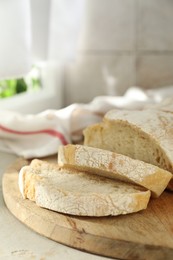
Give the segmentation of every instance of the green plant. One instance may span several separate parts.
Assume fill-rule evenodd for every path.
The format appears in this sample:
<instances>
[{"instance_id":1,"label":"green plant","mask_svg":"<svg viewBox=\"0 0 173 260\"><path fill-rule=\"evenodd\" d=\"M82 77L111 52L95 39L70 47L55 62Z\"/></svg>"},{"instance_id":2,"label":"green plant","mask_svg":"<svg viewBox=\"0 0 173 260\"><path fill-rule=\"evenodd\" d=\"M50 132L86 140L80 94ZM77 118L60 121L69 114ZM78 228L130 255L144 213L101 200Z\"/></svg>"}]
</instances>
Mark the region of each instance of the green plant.
<instances>
[{"instance_id":1,"label":"green plant","mask_svg":"<svg viewBox=\"0 0 173 260\"><path fill-rule=\"evenodd\" d=\"M24 80L25 79L11 79L9 80L4 80L0 81L0 97L3 98L9 97L19 93L27 91L27 85Z\"/></svg>"},{"instance_id":2,"label":"green plant","mask_svg":"<svg viewBox=\"0 0 173 260\"><path fill-rule=\"evenodd\" d=\"M13 96L20 93L28 91L30 89L35 90L40 88L41 84L41 82L39 74L39 69L35 66L34 65L30 73L24 78L15 79L3 80L0 81L0 98L5 98Z\"/></svg>"}]
</instances>

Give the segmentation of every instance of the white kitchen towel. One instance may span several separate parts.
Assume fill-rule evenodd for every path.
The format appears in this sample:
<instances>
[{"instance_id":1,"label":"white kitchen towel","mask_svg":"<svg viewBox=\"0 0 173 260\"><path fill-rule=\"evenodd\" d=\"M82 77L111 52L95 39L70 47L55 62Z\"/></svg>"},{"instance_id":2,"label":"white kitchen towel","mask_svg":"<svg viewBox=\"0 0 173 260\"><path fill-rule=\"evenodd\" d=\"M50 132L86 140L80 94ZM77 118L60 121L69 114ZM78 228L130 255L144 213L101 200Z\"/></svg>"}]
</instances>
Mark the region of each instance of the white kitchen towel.
<instances>
[{"instance_id":1,"label":"white kitchen towel","mask_svg":"<svg viewBox=\"0 0 173 260\"><path fill-rule=\"evenodd\" d=\"M0 150L3 151L11 152L24 157L27 158L41 157L57 153L58 146L64 144L71 143L73 138L78 137L78 141L81 137L81 132L83 128L92 123L100 121L103 116L94 112L92 103L87 105L83 104L73 104L63 109L59 110L47 110L43 112L36 115L24 115L16 113L9 111L0 111Z\"/></svg>"},{"instance_id":2,"label":"white kitchen towel","mask_svg":"<svg viewBox=\"0 0 173 260\"><path fill-rule=\"evenodd\" d=\"M171 97L165 102L162 97L173 96L173 87L162 90L144 91L138 88L130 88L123 97L118 97L104 96L96 97L90 104L73 104L65 108L58 110L47 110L35 115L24 115L7 111L0 111L0 150L11 152L26 158L39 158L57 153L58 147L60 145L70 143L75 141L79 142L82 138L82 132L84 128L91 124L101 121L105 113L111 109L115 108L120 109L141 109L147 106L152 106L157 103L157 107L159 108L158 102L162 101L165 110L172 109L173 113L173 97Z\"/></svg>"},{"instance_id":3,"label":"white kitchen towel","mask_svg":"<svg viewBox=\"0 0 173 260\"><path fill-rule=\"evenodd\" d=\"M20 77L28 73L31 68L31 36L30 9L29 0L0 0L0 79L6 79Z\"/></svg>"}]
</instances>

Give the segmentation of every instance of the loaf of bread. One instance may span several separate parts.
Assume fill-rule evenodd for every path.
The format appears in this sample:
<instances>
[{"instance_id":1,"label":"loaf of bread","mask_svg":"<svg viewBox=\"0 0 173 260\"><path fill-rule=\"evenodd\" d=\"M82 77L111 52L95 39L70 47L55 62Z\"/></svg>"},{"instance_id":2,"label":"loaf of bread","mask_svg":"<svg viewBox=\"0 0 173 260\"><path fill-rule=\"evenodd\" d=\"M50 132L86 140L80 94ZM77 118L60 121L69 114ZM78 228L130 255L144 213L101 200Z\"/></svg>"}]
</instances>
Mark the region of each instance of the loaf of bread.
<instances>
[{"instance_id":1,"label":"loaf of bread","mask_svg":"<svg viewBox=\"0 0 173 260\"><path fill-rule=\"evenodd\" d=\"M173 113L169 113L161 111L147 109L149 110L136 111L110 110L105 116L103 122L89 127L84 130L84 144L90 146L104 149L116 152L130 157L136 159L155 165L168 171L173 173Z\"/></svg>"},{"instance_id":2,"label":"loaf of bread","mask_svg":"<svg viewBox=\"0 0 173 260\"><path fill-rule=\"evenodd\" d=\"M63 168L80 170L106 177L136 184L144 187L152 192L153 197L158 197L164 191L172 177L171 173L160 168L156 166L138 160L132 159L130 157L119 154L101 149L82 145L73 145L69 144L69 145L59 147L58 154L58 165Z\"/></svg>"},{"instance_id":3,"label":"loaf of bread","mask_svg":"<svg viewBox=\"0 0 173 260\"><path fill-rule=\"evenodd\" d=\"M86 216L93 216L97 217L101 216L126 214L142 210L146 208L150 197L150 191L146 191L138 186L117 181L91 174L89 175L83 172L64 170L59 170L58 164L50 164L50 163L35 159L29 166L24 166L19 173L19 186L22 196L36 202L38 206L59 212L75 215Z\"/></svg>"},{"instance_id":4,"label":"loaf of bread","mask_svg":"<svg viewBox=\"0 0 173 260\"><path fill-rule=\"evenodd\" d=\"M145 108L147 109L151 109L158 110L170 113L173 113L173 98L172 96L167 98L166 98L161 101L161 102L154 104L146 105Z\"/></svg>"}]
</instances>

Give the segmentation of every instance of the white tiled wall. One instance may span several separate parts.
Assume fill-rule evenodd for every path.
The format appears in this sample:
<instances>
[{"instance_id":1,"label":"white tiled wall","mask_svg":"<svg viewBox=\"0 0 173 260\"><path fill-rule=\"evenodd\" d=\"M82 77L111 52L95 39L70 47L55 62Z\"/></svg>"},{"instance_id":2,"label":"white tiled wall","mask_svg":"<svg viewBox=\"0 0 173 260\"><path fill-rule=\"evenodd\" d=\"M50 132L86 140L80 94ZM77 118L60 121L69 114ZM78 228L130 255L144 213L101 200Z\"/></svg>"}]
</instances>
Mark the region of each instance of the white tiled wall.
<instances>
[{"instance_id":1,"label":"white tiled wall","mask_svg":"<svg viewBox=\"0 0 173 260\"><path fill-rule=\"evenodd\" d=\"M157 51L173 51L173 0L137 0L137 46L138 50Z\"/></svg>"},{"instance_id":2,"label":"white tiled wall","mask_svg":"<svg viewBox=\"0 0 173 260\"><path fill-rule=\"evenodd\" d=\"M66 104L73 102L81 102L88 101L92 100L94 96L101 95L115 95L121 93L122 95L126 88L131 86L135 84L135 59L133 55L122 54L116 55L108 55L92 55L80 56L76 62L70 64L67 70L66 85L66 93L68 93L66 96Z\"/></svg>"},{"instance_id":3,"label":"white tiled wall","mask_svg":"<svg viewBox=\"0 0 173 260\"><path fill-rule=\"evenodd\" d=\"M83 51L109 51L126 50L130 51L134 49L135 41L135 0L88 0L86 2L85 13L83 21L83 26L80 38L80 42L79 49Z\"/></svg>"},{"instance_id":4,"label":"white tiled wall","mask_svg":"<svg viewBox=\"0 0 173 260\"><path fill-rule=\"evenodd\" d=\"M160 53L158 54L154 54L144 55L138 56L137 77L137 85L146 88L152 88L157 87L168 86L173 85L173 55Z\"/></svg>"},{"instance_id":5,"label":"white tiled wall","mask_svg":"<svg viewBox=\"0 0 173 260\"><path fill-rule=\"evenodd\" d=\"M94 96L101 95L121 95L131 86L140 86L146 88L154 88L173 84L173 0L86 0L86 4L79 41L77 56L75 61L70 63L66 71L65 89L66 93L66 105L75 102L88 102L92 100Z\"/></svg>"}]
</instances>

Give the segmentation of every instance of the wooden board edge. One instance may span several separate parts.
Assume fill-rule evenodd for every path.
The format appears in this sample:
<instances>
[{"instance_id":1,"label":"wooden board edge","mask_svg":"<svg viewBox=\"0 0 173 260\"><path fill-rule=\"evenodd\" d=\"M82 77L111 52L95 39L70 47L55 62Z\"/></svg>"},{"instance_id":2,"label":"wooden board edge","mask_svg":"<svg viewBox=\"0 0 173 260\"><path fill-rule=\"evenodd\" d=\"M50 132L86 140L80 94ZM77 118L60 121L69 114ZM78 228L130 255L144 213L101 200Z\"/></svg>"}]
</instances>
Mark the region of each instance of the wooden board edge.
<instances>
[{"instance_id":1,"label":"wooden board edge","mask_svg":"<svg viewBox=\"0 0 173 260\"><path fill-rule=\"evenodd\" d=\"M13 176L12 172L20 170L20 168L28 163L28 161L19 159L7 169L3 176L2 187L4 200L7 207L12 214L25 225L37 233L57 242L71 247L79 250L94 254L113 258L126 259L140 260L144 259L148 260L149 259L153 260L164 259L173 259L173 249L165 247L147 245L121 240L114 240L100 236L95 235L87 233L84 231L74 230L71 228L67 228L57 225L53 228L49 234L46 232L47 224L48 219L44 218L44 215L38 215L36 220L36 224L33 224L32 218L28 218L27 221L23 219L22 214L23 210L29 210L27 207L23 208L20 207L20 204L18 204L20 214L16 214L16 211L14 210L16 203L15 198L12 197L11 192L9 196L5 191L7 187L8 178ZM45 229L41 232L39 228L41 222ZM34 202L28 201L29 204ZM43 211L47 209L42 209ZM62 236L62 231L64 236ZM30 215L30 212L27 213ZM97 243L97 247L95 246ZM10 202L13 201L13 203Z\"/></svg>"}]
</instances>

